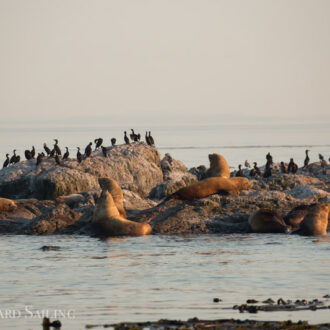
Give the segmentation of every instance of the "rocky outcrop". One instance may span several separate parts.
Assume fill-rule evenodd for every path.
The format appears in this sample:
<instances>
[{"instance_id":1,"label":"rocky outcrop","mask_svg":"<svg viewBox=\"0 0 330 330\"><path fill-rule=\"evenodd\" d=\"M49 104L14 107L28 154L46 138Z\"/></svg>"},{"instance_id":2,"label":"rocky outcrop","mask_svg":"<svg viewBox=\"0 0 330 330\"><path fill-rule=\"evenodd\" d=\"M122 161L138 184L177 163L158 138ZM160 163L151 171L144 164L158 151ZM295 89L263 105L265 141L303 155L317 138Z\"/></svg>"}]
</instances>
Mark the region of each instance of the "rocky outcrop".
<instances>
[{"instance_id":1,"label":"rocky outcrop","mask_svg":"<svg viewBox=\"0 0 330 330\"><path fill-rule=\"evenodd\" d=\"M44 159L40 165L36 167L36 160L24 161L4 169L0 170L0 196L13 199L22 198L54 199L59 196L89 191L99 189L98 178L103 177L114 178L122 187L137 193L144 197L148 195L153 187L163 182L163 173L160 166L160 155L156 148L149 146L142 142L138 142L130 145L121 145L108 148L108 157L104 157L101 151L96 151L88 158L79 163L75 159L63 160L60 165L55 165L54 159Z\"/></svg>"}]
</instances>

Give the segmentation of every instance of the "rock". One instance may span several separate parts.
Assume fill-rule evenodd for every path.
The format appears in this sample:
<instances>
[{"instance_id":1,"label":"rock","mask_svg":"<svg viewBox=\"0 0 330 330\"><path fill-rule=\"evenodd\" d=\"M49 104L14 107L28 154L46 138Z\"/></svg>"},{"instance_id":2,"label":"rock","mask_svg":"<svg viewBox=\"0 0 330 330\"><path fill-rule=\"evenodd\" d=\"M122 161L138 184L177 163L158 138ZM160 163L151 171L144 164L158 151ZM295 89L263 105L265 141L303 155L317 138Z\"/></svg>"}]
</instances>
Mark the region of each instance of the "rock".
<instances>
[{"instance_id":1,"label":"rock","mask_svg":"<svg viewBox=\"0 0 330 330\"><path fill-rule=\"evenodd\" d=\"M85 196L81 194L69 194L71 195L57 197L56 199L56 203L64 203L70 207L74 207L74 206L85 202Z\"/></svg>"},{"instance_id":2,"label":"rock","mask_svg":"<svg viewBox=\"0 0 330 330\"><path fill-rule=\"evenodd\" d=\"M44 159L40 165L36 168L36 160L24 161L0 170L0 196L13 199L22 198L54 199L60 196L84 192L99 189L98 178L103 177L108 177L117 181L119 185L125 186L125 188L138 193L143 197L147 196L150 192L152 188L159 184L163 181L163 174L160 165L160 156L156 148L148 146L144 142L140 142L129 145L121 145L112 147L108 147L108 157L104 157L101 151L92 152L92 156L84 160L79 164L76 159L71 159L63 161L61 166L55 164L54 159Z\"/></svg>"},{"instance_id":3,"label":"rock","mask_svg":"<svg viewBox=\"0 0 330 330\"><path fill-rule=\"evenodd\" d=\"M326 198L330 197L330 193L327 192L323 190L310 186L303 185L305 186L299 186L295 187L291 190L285 192L293 197L298 199L315 198Z\"/></svg>"}]
</instances>

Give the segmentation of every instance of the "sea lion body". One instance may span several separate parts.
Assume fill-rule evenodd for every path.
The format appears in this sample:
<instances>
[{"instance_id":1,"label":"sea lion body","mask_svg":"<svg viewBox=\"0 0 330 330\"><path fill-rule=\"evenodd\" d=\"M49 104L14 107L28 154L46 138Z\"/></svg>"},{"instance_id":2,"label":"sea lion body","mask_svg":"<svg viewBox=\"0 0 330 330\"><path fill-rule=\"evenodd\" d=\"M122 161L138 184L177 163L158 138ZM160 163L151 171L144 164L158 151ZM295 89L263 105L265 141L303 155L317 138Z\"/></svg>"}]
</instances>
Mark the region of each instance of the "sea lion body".
<instances>
[{"instance_id":1,"label":"sea lion body","mask_svg":"<svg viewBox=\"0 0 330 330\"><path fill-rule=\"evenodd\" d=\"M291 227L287 225L281 216L277 213L271 210L265 209L259 209L250 215L248 221L250 225L253 232L260 233L284 233L289 232Z\"/></svg>"},{"instance_id":2,"label":"sea lion body","mask_svg":"<svg viewBox=\"0 0 330 330\"><path fill-rule=\"evenodd\" d=\"M122 190L121 189L117 182L113 179L109 178L99 178L98 181L102 189L106 189L111 195L118 210L120 215L125 218L126 218L126 213L123 204L124 199Z\"/></svg>"},{"instance_id":3,"label":"sea lion body","mask_svg":"<svg viewBox=\"0 0 330 330\"><path fill-rule=\"evenodd\" d=\"M300 222L299 227L293 234L298 234L306 236L327 236L328 219L329 213L330 208L328 204L315 204L310 206L306 215L302 221Z\"/></svg>"},{"instance_id":4,"label":"sea lion body","mask_svg":"<svg viewBox=\"0 0 330 330\"><path fill-rule=\"evenodd\" d=\"M300 205L292 209L284 218L285 221L288 226L289 224L292 228L293 229L297 229L299 225L302 221L308 212L308 210L311 206L312 205L308 205L302 204L304 205Z\"/></svg>"},{"instance_id":5,"label":"sea lion body","mask_svg":"<svg viewBox=\"0 0 330 330\"><path fill-rule=\"evenodd\" d=\"M10 199L4 198L0 198L0 212L3 211L11 211L15 210L17 206L16 205L14 201Z\"/></svg>"},{"instance_id":6,"label":"sea lion body","mask_svg":"<svg viewBox=\"0 0 330 330\"><path fill-rule=\"evenodd\" d=\"M183 188L174 193L171 197L183 200L189 200L203 198L213 194L220 193L232 194L236 194L243 190L250 189L251 185L248 179L240 177L230 178L215 177L211 177L198 182Z\"/></svg>"},{"instance_id":7,"label":"sea lion body","mask_svg":"<svg viewBox=\"0 0 330 330\"><path fill-rule=\"evenodd\" d=\"M215 153L211 154L209 154L210 166L206 173L207 177L217 177L230 178L230 170L226 160L222 155Z\"/></svg>"},{"instance_id":8,"label":"sea lion body","mask_svg":"<svg viewBox=\"0 0 330 330\"><path fill-rule=\"evenodd\" d=\"M121 216L120 215L118 210L110 193L104 188L94 210L93 222L97 224L101 229L106 236L137 236L148 235L151 233L152 229L150 225L145 223L140 223L128 220Z\"/></svg>"}]
</instances>

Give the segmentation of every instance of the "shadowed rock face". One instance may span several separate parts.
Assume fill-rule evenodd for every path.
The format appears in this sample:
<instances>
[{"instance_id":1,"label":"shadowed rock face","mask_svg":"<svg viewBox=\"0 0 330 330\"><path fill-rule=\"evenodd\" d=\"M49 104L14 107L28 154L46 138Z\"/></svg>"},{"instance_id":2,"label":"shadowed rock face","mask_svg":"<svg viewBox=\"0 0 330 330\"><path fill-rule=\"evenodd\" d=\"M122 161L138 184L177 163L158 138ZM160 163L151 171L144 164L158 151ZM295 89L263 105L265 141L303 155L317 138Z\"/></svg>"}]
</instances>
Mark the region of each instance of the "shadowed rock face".
<instances>
[{"instance_id":1,"label":"shadowed rock face","mask_svg":"<svg viewBox=\"0 0 330 330\"><path fill-rule=\"evenodd\" d=\"M108 148L108 157L104 157L101 151L92 153L91 157L84 160L79 164L76 159L72 159L61 161L62 165L55 165L55 159L44 159L37 168L35 160L24 161L4 169L0 170L0 196L13 199L22 198L54 199L59 196L99 189L98 177L109 177L115 179L120 185L145 197L150 193L151 189L163 181L163 174L160 164L160 155L156 149L142 142L129 145L121 145Z\"/></svg>"}]
</instances>

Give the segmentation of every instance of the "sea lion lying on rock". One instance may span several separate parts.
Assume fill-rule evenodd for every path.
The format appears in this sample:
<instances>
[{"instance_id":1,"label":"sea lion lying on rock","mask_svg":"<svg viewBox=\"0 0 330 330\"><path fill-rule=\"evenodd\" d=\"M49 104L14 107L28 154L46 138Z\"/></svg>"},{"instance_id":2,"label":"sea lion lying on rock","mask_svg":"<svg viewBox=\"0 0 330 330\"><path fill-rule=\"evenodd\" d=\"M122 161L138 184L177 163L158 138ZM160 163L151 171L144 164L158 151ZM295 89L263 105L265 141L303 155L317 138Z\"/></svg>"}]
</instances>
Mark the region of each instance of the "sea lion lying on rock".
<instances>
[{"instance_id":1,"label":"sea lion lying on rock","mask_svg":"<svg viewBox=\"0 0 330 330\"><path fill-rule=\"evenodd\" d=\"M219 193L232 194L238 194L242 190L248 190L251 186L251 184L247 178L238 177L234 178L211 177L213 178L208 178L188 186L180 189L176 192L168 197L167 199L171 199L171 198L183 200L189 200L203 198L213 194Z\"/></svg>"},{"instance_id":2,"label":"sea lion lying on rock","mask_svg":"<svg viewBox=\"0 0 330 330\"><path fill-rule=\"evenodd\" d=\"M260 209L250 215L248 221L253 232L260 233L286 233L290 231L291 227L287 225L281 216L277 213L271 210L267 209Z\"/></svg>"},{"instance_id":3,"label":"sea lion lying on rock","mask_svg":"<svg viewBox=\"0 0 330 330\"><path fill-rule=\"evenodd\" d=\"M206 175L208 177L217 177L230 178L230 170L226 160L222 155L215 153L211 154L209 154L210 166L211 167L207 170Z\"/></svg>"},{"instance_id":4,"label":"sea lion lying on rock","mask_svg":"<svg viewBox=\"0 0 330 330\"><path fill-rule=\"evenodd\" d=\"M0 198L0 212L3 211L11 211L15 210L17 206L16 205L14 201L10 199L4 198Z\"/></svg>"},{"instance_id":5,"label":"sea lion lying on rock","mask_svg":"<svg viewBox=\"0 0 330 330\"><path fill-rule=\"evenodd\" d=\"M285 221L288 226L289 224L292 228L293 229L297 229L299 225L306 215L307 214L310 207L315 204L310 205L302 204L304 205L300 205L292 209L284 218Z\"/></svg>"},{"instance_id":6,"label":"sea lion lying on rock","mask_svg":"<svg viewBox=\"0 0 330 330\"><path fill-rule=\"evenodd\" d=\"M145 223L140 223L128 220L120 215L118 210L110 193L104 188L95 206L93 218L93 222L98 225L106 236L138 236L147 235L151 233L152 229L150 225Z\"/></svg>"},{"instance_id":7,"label":"sea lion lying on rock","mask_svg":"<svg viewBox=\"0 0 330 330\"><path fill-rule=\"evenodd\" d=\"M122 190L121 189L117 182L113 179L109 178L99 178L98 181L102 189L105 190L109 191L119 212L122 217L126 218L126 213L123 204L124 199Z\"/></svg>"},{"instance_id":8,"label":"sea lion lying on rock","mask_svg":"<svg viewBox=\"0 0 330 330\"><path fill-rule=\"evenodd\" d=\"M306 236L327 236L328 219L329 213L330 208L328 204L315 204L310 206L306 215L302 221L301 221L297 230L292 233L294 234L298 234Z\"/></svg>"}]
</instances>

